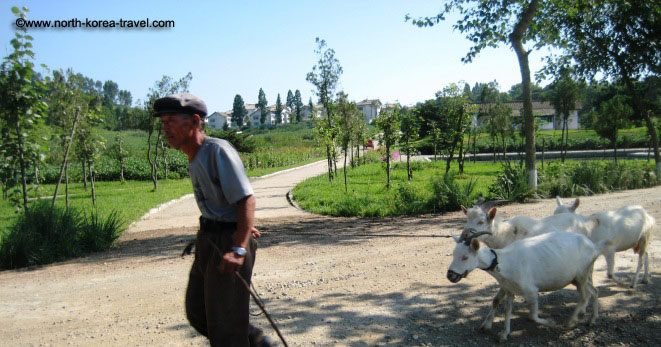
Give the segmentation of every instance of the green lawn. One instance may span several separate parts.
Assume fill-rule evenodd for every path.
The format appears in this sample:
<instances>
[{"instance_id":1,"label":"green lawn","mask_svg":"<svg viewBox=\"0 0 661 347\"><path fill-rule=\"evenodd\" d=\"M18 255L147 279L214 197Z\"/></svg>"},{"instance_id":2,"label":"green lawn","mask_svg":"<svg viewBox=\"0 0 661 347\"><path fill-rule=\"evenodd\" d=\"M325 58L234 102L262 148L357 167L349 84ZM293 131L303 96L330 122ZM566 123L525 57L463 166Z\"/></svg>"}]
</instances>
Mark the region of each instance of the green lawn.
<instances>
[{"instance_id":1,"label":"green lawn","mask_svg":"<svg viewBox=\"0 0 661 347\"><path fill-rule=\"evenodd\" d=\"M333 182L329 182L327 175L323 175L309 179L296 186L293 192L293 196L296 202L304 209L315 213L340 216L345 215L374 216L397 215L401 214L402 195L412 194L420 201L429 200L433 194L430 188L430 182L442 176L445 171L445 162L413 162L413 180L409 183L407 179L406 162L396 162L391 173L391 188L387 190L385 170L382 163L368 164L347 171L348 191L345 191L343 170L338 170L338 176ZM489 185L496 179L500 166L487 162L467 163L465 167L464 175L457 176L457 182L461 185L465 185L472 181L476 183L474 194L487 195ZM450 172L458 173L458 168L455 162Z\"/></svg>"},{"instance_id":2,"label":"green lawn","mask_svg":"<svg viewBox=\"0 0 661 347\"><path fill-rule=\"evenodd\" d=\"M190 178L175 180L159 180L159 190L153 192L153 183L149 181L127 181L123 184L119 182L96 182L97 209L102 215L106 215L114 209L118 211L127 225L141 217L152 208L171 200L193 192ZM85 191L82 183L72 183L69 190L70 198L70 206L78 207L84 210L89 210L93 208L90 187ZM18 215L14 206L8 200L1 200L0 205L0 231L3 231L14 222ZM51 201L55 185L43 185L38 195ZM65 206L64 191L64 186L60 185L58 193L57 205ZM30 195L31 199L35 199L37 194L33 191Z\"/></svg>"}]
</instances>

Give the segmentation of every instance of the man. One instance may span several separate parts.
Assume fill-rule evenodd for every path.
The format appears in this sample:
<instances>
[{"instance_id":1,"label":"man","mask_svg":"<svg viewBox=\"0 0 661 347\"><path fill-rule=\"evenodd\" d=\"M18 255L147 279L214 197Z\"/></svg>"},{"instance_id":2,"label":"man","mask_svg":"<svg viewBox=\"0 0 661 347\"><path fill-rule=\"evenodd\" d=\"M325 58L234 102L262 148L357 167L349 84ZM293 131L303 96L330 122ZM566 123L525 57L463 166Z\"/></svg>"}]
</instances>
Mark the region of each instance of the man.
<instances>
[{"instance_id":1,"label":"man","mask_svg":"<svg viewBox=\"0 0 661 347\"><path fill-rule=\"evenodd\" d=\"M161 118L163 131L170 146L185 153L189 159L189 169L196 201L201 212L200 227L197 237L195 258L190 272L186 298L186 314L191 325L200 333L208 338L212 346L241 346L270 345L260 329L249 324L249 292L235 272L250 283L257 245L255 239L261 236L254 226L255 200L253 191L238 153L228 141L204 136L203 125L207 112L206 104L194 95L183 93L167 96L154 101L154 116Z\"/></svg>"}]
</instances>

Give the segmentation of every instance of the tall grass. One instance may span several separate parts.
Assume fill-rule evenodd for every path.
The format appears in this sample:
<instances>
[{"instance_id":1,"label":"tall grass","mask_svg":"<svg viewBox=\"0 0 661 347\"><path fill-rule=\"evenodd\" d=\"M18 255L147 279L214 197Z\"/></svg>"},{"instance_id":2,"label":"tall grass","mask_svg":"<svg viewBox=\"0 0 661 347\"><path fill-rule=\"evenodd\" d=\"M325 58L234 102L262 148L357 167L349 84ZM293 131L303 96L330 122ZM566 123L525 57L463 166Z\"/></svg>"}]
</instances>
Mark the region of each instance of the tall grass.
<instances>
[{"instance_id":1,"label":"tall grass","mask_svg":"<svg viewBox=\"0 0 661 347\"><path fill-rule=\"evenodd\" d=\"M0 268L11 269L28 266L45 264L85 255L89 253L108 249L119 236L125 224L116 211L112 212L104 218L97 211L86 213L76 208L65 209L61 207L53 207L49 201L41 201L32 205L30 209L23 212L9 230L0 240Z\"/></svg>"}]
</instances>

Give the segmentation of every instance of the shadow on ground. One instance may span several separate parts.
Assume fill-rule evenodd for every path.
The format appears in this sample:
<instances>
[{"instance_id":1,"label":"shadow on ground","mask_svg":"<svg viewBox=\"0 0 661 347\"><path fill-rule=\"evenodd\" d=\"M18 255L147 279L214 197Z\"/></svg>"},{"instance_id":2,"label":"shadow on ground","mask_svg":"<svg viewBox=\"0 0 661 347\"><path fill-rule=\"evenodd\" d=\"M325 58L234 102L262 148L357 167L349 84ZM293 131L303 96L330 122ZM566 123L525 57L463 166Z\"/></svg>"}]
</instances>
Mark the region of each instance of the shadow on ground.
<instances>
[{"instance_id":1,"label":"shadow on ground","mask_svg":"<svg viewBox=\"0 0 661 347\"><path fill-rule=\"evenodd\" d=\"M352 295L342 292L329 293L306 301L291 299L266 301L266 305L286 337L309 332L318 327L328 327L333 343L346 343L350 345L378 344L393 345L489 345L497 343L497 335L503 328L503 317L502 306L497 314L491 331L485 332L477 330L487 313L498 288L495 282L486 286L467 283L435 285L416 283L406 292L395 292L379 295L372 294ZM589 327L586 322L589 317L583 317L576 327L569 329L562 327L552 328L544 327L528 319L528 306L521 298L516 298L512 317L510 338L504 345L566 345L577 346L620 345L661 345L661 335L657 334L661 317L658 295L658 286L646 285L633 292L628 289L612 286L597 288L607 295L623 294L628 298L617 301L617 307L603 309L595 325ZM572 312L578 299L577 291L571 286L565 289L540 296L540 317L553 319L556 323L565 324ZM340 300L341 304L326 305L324 302ZM268 334L276 335L271 329Z\"/></svg>"}]
</instances>

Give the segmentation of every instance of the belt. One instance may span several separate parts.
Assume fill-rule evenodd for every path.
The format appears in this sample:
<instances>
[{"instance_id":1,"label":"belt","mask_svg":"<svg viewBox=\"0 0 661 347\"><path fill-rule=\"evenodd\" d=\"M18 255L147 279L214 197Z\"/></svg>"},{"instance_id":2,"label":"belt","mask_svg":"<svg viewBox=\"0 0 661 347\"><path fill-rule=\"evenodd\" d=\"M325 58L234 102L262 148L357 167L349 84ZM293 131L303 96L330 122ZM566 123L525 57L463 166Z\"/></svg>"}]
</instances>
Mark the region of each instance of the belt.
<instances>
[{"instance_id":1,"label":"belt","mask_svg":"<svg viewBox=\"0 0 661 347\"><path fill-rule=\"evenodd\" d=\"M236 222L232 222L218 221L210 219L200 216L200 228L204 231L215 232L213 231L224 232L234 232L237 226Z\"/></svg>"}]
</instances>

